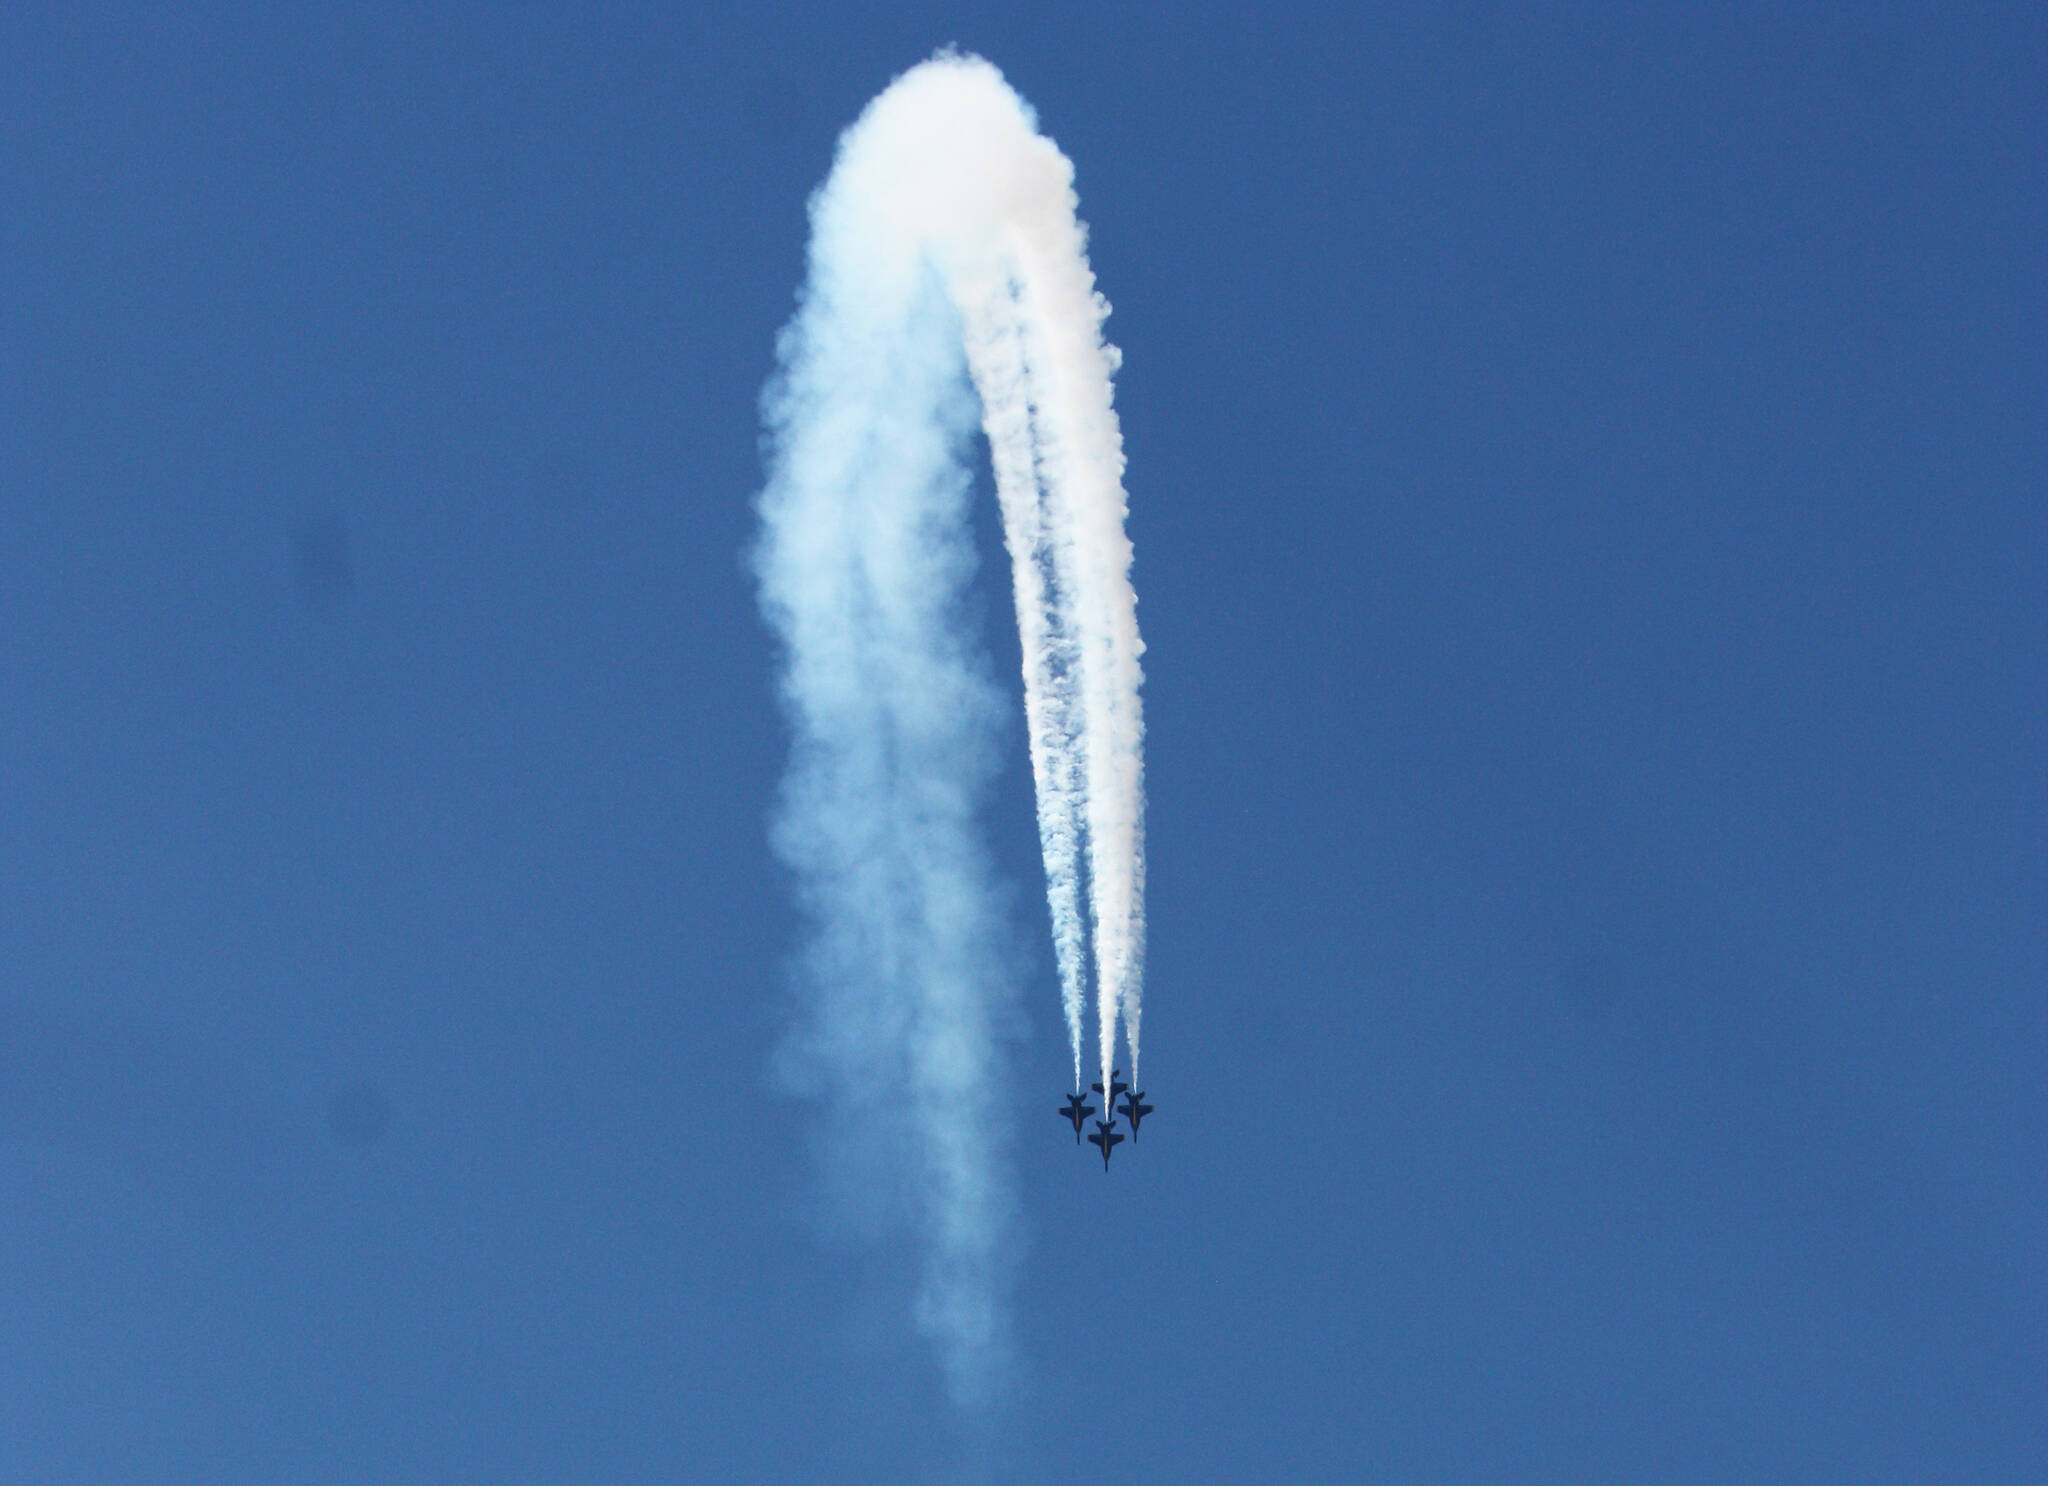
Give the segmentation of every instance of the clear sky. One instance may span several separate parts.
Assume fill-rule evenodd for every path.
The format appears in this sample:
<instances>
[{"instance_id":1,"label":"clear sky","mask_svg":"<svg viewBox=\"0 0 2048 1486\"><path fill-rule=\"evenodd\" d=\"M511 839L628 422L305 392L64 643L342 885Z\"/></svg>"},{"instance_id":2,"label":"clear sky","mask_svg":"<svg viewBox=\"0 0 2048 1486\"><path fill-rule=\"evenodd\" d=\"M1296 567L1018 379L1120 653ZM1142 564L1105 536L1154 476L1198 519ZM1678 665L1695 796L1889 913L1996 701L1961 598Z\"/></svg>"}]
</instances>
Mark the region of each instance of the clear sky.
<instances>
[{"instance_id":1,"label":"clear sky","mask_svg":"<svg viewBox=\"0 0 2048 1486\"><path fill-rule=\"evenodd\" d=\"M2038 7L1641 7L763 6L99 7L0 9L0 1476L43 1483L1027 1481L2024 1481L2048 1471L2048 450L2048 20ZM1107 1175L1053 1115L1070 1070L1047 942L1021 717L987 810L1028 992L1001 1090L1025 1244L1014 1297L1026 1373L999 1420L960 1420L909 1320L907 1260L884 1238L819 1221L815 1109L777 1091L798 922L766 832L787 740L744 557L762 477L757 399L803 272L806 199L865 100L946 41L993 59L1074 162L1120 373L1146 665L1151 888L1145 1079L1158 1111ZM993 500L983 492L987 646L1012 674Z\"/></svg>"}]
</instances>

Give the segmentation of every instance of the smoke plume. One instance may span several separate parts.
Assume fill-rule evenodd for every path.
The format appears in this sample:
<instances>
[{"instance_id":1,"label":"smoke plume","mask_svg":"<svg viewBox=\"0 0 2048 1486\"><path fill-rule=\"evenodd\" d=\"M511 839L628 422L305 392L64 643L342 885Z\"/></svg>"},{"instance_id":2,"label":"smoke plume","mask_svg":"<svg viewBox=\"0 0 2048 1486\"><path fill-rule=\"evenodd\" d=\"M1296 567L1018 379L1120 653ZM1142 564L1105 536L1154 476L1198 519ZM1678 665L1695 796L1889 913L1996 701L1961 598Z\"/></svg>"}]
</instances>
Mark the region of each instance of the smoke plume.
<instances>
[{"instance_id":1,"label":"smoke plume","mask_svg":"<svg viewBox=\"0 0 2048 1486\"><path fill-rule=\"evenodd\" d=\"M813 200L809 278L764 403L772 450L757 563L765 612L785 645L784 694L795 740L776 833L809 920L802 1061L848 1143L882 1153L899 1179L890 1190L923 1239L919 1316L961 1401L984 1397L1008 1359L1006 1254L1011 1202L996 1108L1000 1031L1011 990L1001 951L1002 915L977 821L1005 708L961 613L974 558L966 507L973 483L966 463L977 419L990 449L1018 616L1026 722L1058 979L1079 1087L1091 962L1099 1065L1106 1087L1120 1019L1136 1063L1145 934L1140 676L1120 433L1110 399L1117 354L1100 335L1108 307L1094 289L1068 163L990 64L945 54L899 78L842 138L833 172Z\"/></svg>"}]
</instances>

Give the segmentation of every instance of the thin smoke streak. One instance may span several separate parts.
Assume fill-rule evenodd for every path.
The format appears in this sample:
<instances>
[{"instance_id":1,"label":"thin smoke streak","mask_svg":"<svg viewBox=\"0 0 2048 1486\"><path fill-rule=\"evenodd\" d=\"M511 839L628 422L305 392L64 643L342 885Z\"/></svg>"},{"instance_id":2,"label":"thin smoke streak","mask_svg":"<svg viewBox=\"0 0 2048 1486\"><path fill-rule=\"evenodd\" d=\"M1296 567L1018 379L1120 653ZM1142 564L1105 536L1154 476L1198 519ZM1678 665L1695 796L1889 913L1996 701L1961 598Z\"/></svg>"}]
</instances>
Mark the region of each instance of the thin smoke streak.
<instances>
[{"instance_id":1,"label":"thin smoke streak","mask_svg":"<svg viewBox=\"0 0 2048 1486\"><path fill-rule=\"evenodd\" d=\"M1074 670L1076 645L1059 590L1060 577L1046 505L1039 439L1030 415L1031 375L1024 351L1025 328L1012 284L1008 300L996 299L992 314L967 318L964 329L969 370L980 398L1013 572L1013 589L1024 665L1027 730L1062 1005L1071 1043L1075 1086L1080 1087L1083 992L1087 949L1082 897L1083 784L1076 699L1067 679Z\"/></svg>"}]
</instances>

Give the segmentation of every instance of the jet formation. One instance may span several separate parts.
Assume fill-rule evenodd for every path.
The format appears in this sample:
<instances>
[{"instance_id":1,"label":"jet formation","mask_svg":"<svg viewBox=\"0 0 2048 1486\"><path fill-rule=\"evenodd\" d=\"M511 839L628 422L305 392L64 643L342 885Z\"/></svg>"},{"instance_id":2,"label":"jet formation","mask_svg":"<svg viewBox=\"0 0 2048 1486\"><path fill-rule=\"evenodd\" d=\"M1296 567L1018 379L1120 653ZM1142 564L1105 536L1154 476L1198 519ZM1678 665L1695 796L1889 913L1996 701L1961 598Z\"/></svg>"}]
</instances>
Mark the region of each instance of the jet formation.
<instances>
[{"instance_id":1,"label":"jet formation","mask_svg":"<svg viewBox=\"0 0 2048 1486\"><path fill-rule=\"evenodd\" d=\"M1129 1124L1130 1138L1135 1140L1143 1117L1152 1113L1155 1107L1145 1102L1144 1092L1133 1090L1129 1084L1121 1080L1120 1069L1112 1069L1108 1090L1099 1082L1089 1085L1093 1092L1103 1097L1108 1119L1095 1119L1095 1132L1086 1136L1087 1141L1099 1148L1106 1173L1113 1148L1127 1138L1117 1127L1117 1115L1122 1114ZM1096 1106L1088 1103L1080 1092L1070 1095L1058 1113L1073 1124L1077 1145L1082 1140L1085 1121L1098 1113Z\"/></svg>"}]
</instances>

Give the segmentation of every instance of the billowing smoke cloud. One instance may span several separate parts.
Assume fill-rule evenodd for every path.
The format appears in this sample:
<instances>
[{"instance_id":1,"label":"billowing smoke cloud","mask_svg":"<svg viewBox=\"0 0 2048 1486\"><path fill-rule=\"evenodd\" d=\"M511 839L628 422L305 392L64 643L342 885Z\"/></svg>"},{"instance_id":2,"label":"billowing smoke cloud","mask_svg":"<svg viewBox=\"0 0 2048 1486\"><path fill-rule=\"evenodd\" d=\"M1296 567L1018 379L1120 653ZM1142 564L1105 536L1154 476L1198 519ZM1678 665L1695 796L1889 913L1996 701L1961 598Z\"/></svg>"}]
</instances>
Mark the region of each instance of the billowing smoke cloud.
<instances>
[{"instance_id":1,"label":"billowing smoke cloud","mask_svg":"<svg viewBox=\"0 0 2048 1486\"><path fill-rule=\"evenodd\" d=\"M903 1198L926 1240L920 1317L961 1400L986 1393L1006 1359L1004 1251L1010 1201L994 1107L1000 1026L1008 995L999 911L976 821L1004 708L962 621L962 595L975 565L965 507L973 483L965 464L978 412L991 452L1019 620L1027 727L1058 977L1080 1085L1086 981L1093 949L1099 1062L1106 1084L1121 1016L1136 1064L1144 938L1140 673L1120 434L1110 399L1117 354L1100 337L1107 306L1094 290L1067 162L991 65L945 55L899 78L843 137L833 173L813 201L810 278L764 404L774 445L758 562L765 610L787 646L785 693L796 739L777 836L811 919L804 1060L841 1122L892 1154Z\"/></svg>"}]
</instances>

